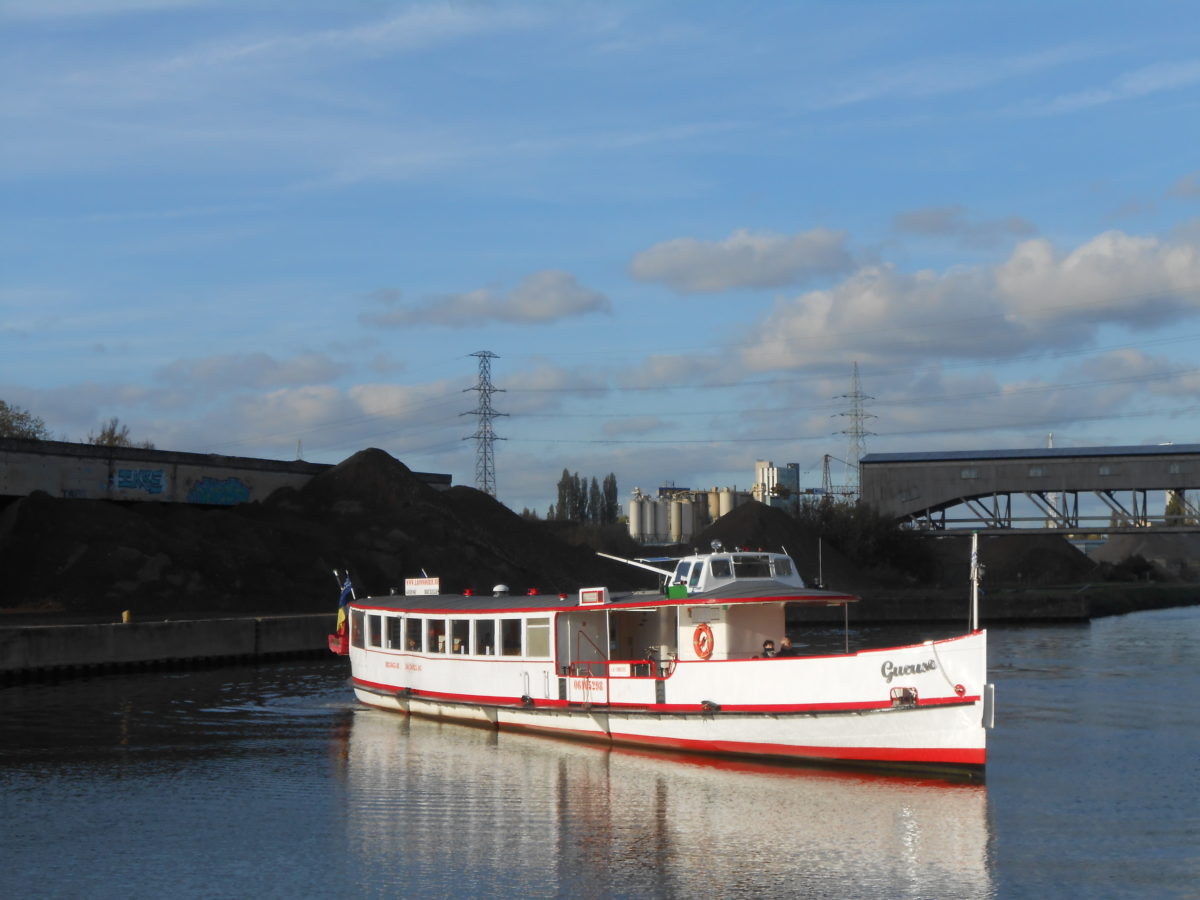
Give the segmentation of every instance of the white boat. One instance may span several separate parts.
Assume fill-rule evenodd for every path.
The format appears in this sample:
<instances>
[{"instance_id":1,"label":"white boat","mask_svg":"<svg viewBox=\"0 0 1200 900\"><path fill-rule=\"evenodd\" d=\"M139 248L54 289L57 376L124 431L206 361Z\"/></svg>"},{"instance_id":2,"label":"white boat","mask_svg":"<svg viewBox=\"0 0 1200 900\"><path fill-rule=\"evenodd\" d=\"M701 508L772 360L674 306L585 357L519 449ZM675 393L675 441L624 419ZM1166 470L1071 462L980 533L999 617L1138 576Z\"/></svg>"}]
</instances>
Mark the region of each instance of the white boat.
<instances>
[{"instance_id":1,"label":"white boat","mask_svg":"<svg viewBox=\"0 0 1200 900\"><path fill-rule=\"evenodd\" d=\"M982 773L986 760L986 729L991 726L993 688L986 680L986 632L978 628L975 611L968 633L911 645L815 655L764 656L764 641L781 642L789 605L844 606L857 600L853 595L806 587L786 553L722 549L716 542L712 552L683 557L670 569L651 561L621 560L661 575L661 590L612 594L604 587L583 588L573 595L512 595L501 585L489 596L438 593L437 579L409 579L405 594L355 599L348 603L347 629L330 637L331 649L349 654L354 693L364 704L410 714L606 743L771 759Z\"/></svg>"}]
</instances>

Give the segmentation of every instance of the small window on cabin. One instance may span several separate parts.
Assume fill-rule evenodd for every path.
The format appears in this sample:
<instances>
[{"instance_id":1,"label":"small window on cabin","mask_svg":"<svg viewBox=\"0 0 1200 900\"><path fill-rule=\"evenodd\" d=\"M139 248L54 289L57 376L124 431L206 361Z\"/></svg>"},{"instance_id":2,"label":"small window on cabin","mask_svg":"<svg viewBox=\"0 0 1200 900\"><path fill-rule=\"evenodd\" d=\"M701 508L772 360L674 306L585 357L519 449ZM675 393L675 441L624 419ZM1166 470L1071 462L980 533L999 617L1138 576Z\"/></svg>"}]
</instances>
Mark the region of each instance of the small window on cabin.
<instances>
[{"instance_id":1,"label":"small window on cabin","mask_svg":"<svg viewBox=\"0 0 1200 900\"><path fill-rule=\"evenodd\" d=\"M382 646L382 616L378 615L370 615L368 618L368 644L373 647L378 647Z\"/></svg>"},{"instance_id":2,"label":"small window on cabin","mask_svg":"<svg viewBox=\"0 0 1200 900\"><path fill-rule=\"evenodd\" d=\"M689 582L689 588L695 588L698 586L703 570L703 563L698 563L693 566Z\"/></svg>"},{"instance_id":3,"label":"small window on cabin","mask_svg":"<svg viewBox=\"0 0 1200 900\"><path fill-rule=\"evenodd\" d=\"M427 652L443 653L447 652L447 643L446 620L442 619L428 619L428 631Z\"/></svg>"},{"instance_id":4,"label":"small window on cabin","mask_svg":"<svg viewBox=\"0 0 1200 900\"><path fill-rule=\"evenodd\" d=\"M733 561L736 578L770 578L770 568L768 558L761 556L734 556Z\"/></svg>"},{"instance_id":5,"label":"small window on cabin","mask_svg":"<svg viewBox=\"0 0 1200 900\"><path fill-rule=\"evenodd\" d=\"M495 637L496 629L494 619L482 619L475 622L475 653L479 655L494 655L496 651L496 642Z\"/></svg>"},{"instance_id":6,"label":"small window on cabin","mask_svg":"<svg viewBox=\"0 0 1200 900\"><path fill-rule=\"evenodd\" d=\"M466 619L455 619L451 621L451 633L450 652L457 654L464 654L468 652L469 646L469 636L470 622Z\"/></svg>"},{"instance_id":7,"label":"small window on cabin","mask_svg":"<svg viewBox=\"0 0 1200 900\"><path fill-rule=\"evenodd\" d=\"M424 624L424 620L420 618L407 618L406 629L405 645L408 650L412 652L422 652L424 648L423 644Z\"/></svg>"},{"instance_id":8,"label":"small window on cabin","mask_svg":"<svg viewBox=\"0 0 1200 900\"><path fill-rule=\"evenodd\" d=\"M1182 465L1176 462L1168 464L1168 473L1174 475L1183 474L1184 470Z\"/></svg>"},{"instance_id":9,"label":"small window on cabin","mask_svg":"<svg viewBox=\"0 0 1200 900\"><path fill-rule=\"evenodd\" d=\"M550 618L532 618L526 621L526 655L530 657L550 657Z\"/></svg>"},{"instance_id":10,"label":"small window on cabin","mask_svg":"<svg viewBox=\"0 0 1200 900\"><path fill-rule=\"evenodd\" d=\"M972 467L961 468L960 477L965 480L970 480L977 479L979 476L977 468Z\"/></svg>"},{"instance_id":11,"label":"small window on cabin","mask_svg":"<svg viewBox=\"0 0 1200 900\"><path fill-rule=\"evenodd\" d=\"M717 578L726 578L731 577L732 573L729 558L715 558L710 561L710 570L712 575Z\"/></svg>"},{"instance_id":12,"label":"small window on cabin","mask_svg":"<svg viewBox=\"0 0 1200 900\"><path fill-rule=\"evenodd\" d=\"M775 577L788 577L792 576L793 572L791 560L785 557L778 557L773 560L773 568Z\"/></svg>"},{"instance_id":13,"label":"small window on cabin","mask_svg":"<svg viewBox=\"0 0 1200 900\"><path fill-rule=\"evenodd\" d=\"M1028 471L1028 477L1043 477L1046 475L1044 466L1031 466Z\"/></svg>"},{"instance_id":14,"label":"small window on cabin","mask_svg":"<svg viewBox=\"0 0 1200 900\"><path fill-rule=\"evenodd\" d=\"M351 616L351 645L358 648L364 648L365 613L358 611L352 611Z\"/></svg>"},{"instance_id":15,"label":"small window on cabin","mask_svg":"<svg viewBox=\"0 0 1200 900\"><path fill-rule=\"evenodd\" d=\"M402 619L397 616L390 616L386 618L386 644L387 648L395 650L402 649L401 637L402 627Z\"/></svg>"},{"instance_id":16,"label":"small window on cabin","mask_svg":"<svg viewBox=\"0 0 1200 900\"><path fill-rule=\"evenodd\" d=\"M680 562L677 566L672 582L674 584L687 584L689 573L691 566L691 562Z\"/></svg>"},{"instance_id":17,"label":"small window on cabin","mask_svg":"<svg viewBox=\"0 0 1200 900\"><path fill-rule=\"evenodd\" d=\"M521 656L521 646L522 632L520 619L500 619L501 635L501 654L505 656Z\"/></svg>"},{"instance_id":18,"label":"small window on cabin","mask_svg":"<svg viewBox=\"0 0 1200 900\"><path fill-rule=\"evenodd\" d=\"M1116 474L1116 469L1114 466L1106 465L1100 465L1098 468L1098 474L1101 476L1108 476Z\"/></svg>"}]
</instances>

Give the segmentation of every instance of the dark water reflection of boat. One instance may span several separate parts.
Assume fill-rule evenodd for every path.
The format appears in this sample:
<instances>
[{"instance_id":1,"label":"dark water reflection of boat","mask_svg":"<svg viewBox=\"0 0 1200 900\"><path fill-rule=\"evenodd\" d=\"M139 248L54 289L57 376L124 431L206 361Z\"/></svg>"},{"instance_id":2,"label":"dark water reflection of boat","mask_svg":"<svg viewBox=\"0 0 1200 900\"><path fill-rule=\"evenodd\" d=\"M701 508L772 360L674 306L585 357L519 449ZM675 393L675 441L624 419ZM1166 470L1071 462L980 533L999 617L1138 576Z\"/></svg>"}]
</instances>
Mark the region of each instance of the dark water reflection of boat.
<instances>
[{"instance_id":1,"label":"dark water reflection of boat","mask_svg":"<svg viewBox=\"0 0 1200 900\"><path fill-rule=\"evenodd\" d=\"M359 708L334 749L348 790L347 867L369 885L387 892L436 895L457 885L472 892L532 896L734 896L775 892L783 894L990 897L988 788L982 785L777 766L596 747L444 724Z\"/></svg>"}]
</instances>

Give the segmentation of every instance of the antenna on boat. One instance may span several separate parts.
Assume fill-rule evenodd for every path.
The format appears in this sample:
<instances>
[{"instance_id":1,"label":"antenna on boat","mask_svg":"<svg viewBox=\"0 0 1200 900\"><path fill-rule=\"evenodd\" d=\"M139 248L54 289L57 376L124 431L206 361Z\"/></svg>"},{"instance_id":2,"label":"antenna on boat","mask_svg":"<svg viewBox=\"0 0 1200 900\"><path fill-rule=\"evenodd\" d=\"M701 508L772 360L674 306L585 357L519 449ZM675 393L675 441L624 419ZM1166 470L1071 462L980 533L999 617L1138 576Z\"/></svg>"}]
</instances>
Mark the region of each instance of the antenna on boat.
<instances>
[{"instance_id":1,"label":"antenna on boat","mask_svg":"<svg viewBox=\"0 0 1200 900\"><path fill-rule=\"evenodd\" d=\"M972 632L978 629L978 604L979 584L984 568L978 561L978 532L972 532L970 567L971 593L971 604L969 628Z\"/></svg>"}]
</instances>

